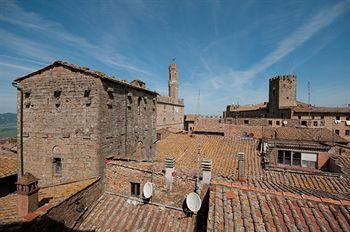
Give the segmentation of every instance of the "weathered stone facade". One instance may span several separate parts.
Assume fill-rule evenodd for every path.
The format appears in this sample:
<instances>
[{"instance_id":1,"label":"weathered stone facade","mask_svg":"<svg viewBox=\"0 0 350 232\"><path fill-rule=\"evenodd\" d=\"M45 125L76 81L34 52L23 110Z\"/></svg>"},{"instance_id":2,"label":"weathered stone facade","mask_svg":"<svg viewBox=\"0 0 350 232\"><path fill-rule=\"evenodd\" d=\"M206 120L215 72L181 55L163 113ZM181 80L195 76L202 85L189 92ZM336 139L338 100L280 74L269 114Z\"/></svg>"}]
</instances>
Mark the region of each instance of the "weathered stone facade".
<instances>
[{"instance_id":1,"label":"weathered stone facade","mask_svg":"<svg viewBox=\"0 0 350 232\"><path fill-rule=\"evenodd\" d=\"M23 146L24 172L30 172L39 178L40 186L54 185L103 175L104 159L112 156L116 158L142 160L150 160L155 157L156 123L156 93L109 77L104 74L61 62L56 62L51 65L26 76L16 80L24 92L23 129ZM18 118L20 114L20 93L18 99Z\"/></svg>"},{"instance_id":2,"label":"weathered stone facade","mask_svg":"<svg viewBox=\"0 0 350 232\"><path fill-rule=\"evenodd\" d=\"M169 83L168 81L169 96L157 96L157 130L162 129L167 129L179 131L179 130L183 130L184 126L184 100L178 98L178 68L176 64L170 64L169 69Z\"/></svg>"}]
</instances>

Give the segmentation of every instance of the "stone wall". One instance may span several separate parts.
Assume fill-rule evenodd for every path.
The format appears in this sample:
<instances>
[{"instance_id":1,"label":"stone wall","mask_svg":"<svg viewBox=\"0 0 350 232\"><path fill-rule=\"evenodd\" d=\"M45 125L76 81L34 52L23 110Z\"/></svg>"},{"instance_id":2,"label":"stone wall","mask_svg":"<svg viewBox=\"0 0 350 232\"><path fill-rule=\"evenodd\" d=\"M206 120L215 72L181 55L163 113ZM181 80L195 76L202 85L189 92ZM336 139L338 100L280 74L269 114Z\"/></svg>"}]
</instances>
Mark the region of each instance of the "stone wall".
<instances>
[{"instance_id":1,"label":"stone wall","mask_svg":"<svg viewBox=\"0 0 350 232\"><path fill-rule=\"evenodd\" d=\"M104 82L103 85L100 96L101 103L100 107L101 115L100 125L99 123L101 146L102 152L106 157L111 156L124 159L145 160L150 160L155 157L156 125L156 98L155 94L138 90L138 89L129 88L111 83Z\"/></svg>"},{"instance_id":2,"label":"stone wall","mask_svg":"<svg viewBox=\"0 0 350 232\"><path fill-rule=\"evenodd\" d=\"M166 129L183 130L184 128L184 104L183 99L175 99L168 97L162 96L158 96L157 101L157 130L162 129Z\"/></svg>"},{"instance_id":3,"label":"stone wall","mask_svg":"<svg viewBox=\"0 0 350 232\"><path fill-rule=\"evenodd\" d=\"M293 75L288 75L286 76L278 76L273 78L269 80L269 105L270 111L277 111L282 107L296 106L297 105L296 96L296 91L297 81L295 76Z\"/></svg>"},{"instance_id":4,"label":"stone wall","mask_svg":"<svg viewBox=\"0 0 350 232\"><path fill-rule=\"evenodd\" d=\"M150 160L155 157L156 125L156 93L117 82L99 78L63 67L57 66L20 81L20 85L25 90L23 127L24 145L24 172L29 172L38 177L40 186L49 186L103 175L105 157L113 156L119 158L142 160ZM61 170L58 174L56 169L57 159L61 161ZM18 108L20 100L18 95Z\"/></svg>"},{"instance_id":5,"label":"stone wall","mask_svg":"<svg viewBox=\"0 0 350 232\"><path fill-rule=\"evenodd\" d=\"M100 103L99 92L99 80L77 72L73 72L62 67L55 67L48 70L21 81L20 85L25 89L24 100L23 125L23 140L24 172L29 172L38 178L40 186L46 186L69 182L99 176L102 172L100 160L98 153L98 135L99 107ZM62 166L62 170L60 174L55 174L53 164L55 158L61 158ZM85 90L90 90L90 105L86 105ZM20 100L18 95L18 108Z\"/></svg>"}]
</instances>

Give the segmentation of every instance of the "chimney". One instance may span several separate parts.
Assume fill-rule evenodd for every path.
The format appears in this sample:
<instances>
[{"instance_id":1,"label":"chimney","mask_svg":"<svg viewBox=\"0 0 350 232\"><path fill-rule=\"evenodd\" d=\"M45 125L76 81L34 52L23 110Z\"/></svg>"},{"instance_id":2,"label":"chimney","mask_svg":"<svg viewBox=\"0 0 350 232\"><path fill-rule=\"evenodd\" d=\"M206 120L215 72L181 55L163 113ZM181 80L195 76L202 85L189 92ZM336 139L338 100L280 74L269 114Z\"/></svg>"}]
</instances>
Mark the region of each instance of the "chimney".
<instances>
[{"instance_id":1,"label":"chimney","mask_svg":"<svg viewBox=\"0 0 350 232\"><path fill-rule=\"evenodd\" d=\"M166 158L165 159L165 176L166 190L168 191L172 191L172 188L173 178L175 174L175 158L173 157L168 157Z\"/></svg>"},{"instance_id":2,"label":"chimney","mask_svg":"<svg viewBox=\"0 0 350 232\"><path fill-rule=\"evenodd\" d=\"M243 180L245 175L244 170L244 154L243 152L239 152L238 155L238 178L239 180Z\"/></svg>"},{"instance_id":3,"label":"chimney","mask_svg":"<svg viewBox=\"0 0 350 232\"><path fill-rule=\"evenodd\" d=\"M204 184L209 185L210 183L211 177L212 161L210 160L203 160L201 164L202 170L202 175L203 177L202 182L204 186Z\"/></svg>"},{"instance_id":4,"label":"chimney","mask_svg":"<svg viewBox=\"0 0 350 232\"><path fill-rule=\"evenodd\" d=\"M38 189L39 191L38 183L38 179L31 174L30 173L26 173L16 182L17 190L17 201L18 213L19 217L22 217L26 215L31 212L35 211L38 207Z\"/></svg>"}]
</instances>

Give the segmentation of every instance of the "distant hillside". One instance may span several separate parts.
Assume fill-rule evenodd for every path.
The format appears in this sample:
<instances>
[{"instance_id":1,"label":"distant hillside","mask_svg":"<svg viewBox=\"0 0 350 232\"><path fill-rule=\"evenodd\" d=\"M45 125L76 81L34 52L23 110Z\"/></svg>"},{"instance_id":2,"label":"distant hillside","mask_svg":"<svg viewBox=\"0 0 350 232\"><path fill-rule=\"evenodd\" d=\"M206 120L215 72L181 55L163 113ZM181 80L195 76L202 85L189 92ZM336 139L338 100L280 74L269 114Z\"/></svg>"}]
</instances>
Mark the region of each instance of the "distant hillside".
<instances>
[{"instance_id":1,"label":"distant hillside","mask_svg":"<svg viewBox=\"0 0 350 232\"><path fill-rule=\"evenodd\" d=\"M3 113L5 114L0 114L0 138L9 137L16 137L16 114L14 113Z\"/></svg>"}]
</instances>

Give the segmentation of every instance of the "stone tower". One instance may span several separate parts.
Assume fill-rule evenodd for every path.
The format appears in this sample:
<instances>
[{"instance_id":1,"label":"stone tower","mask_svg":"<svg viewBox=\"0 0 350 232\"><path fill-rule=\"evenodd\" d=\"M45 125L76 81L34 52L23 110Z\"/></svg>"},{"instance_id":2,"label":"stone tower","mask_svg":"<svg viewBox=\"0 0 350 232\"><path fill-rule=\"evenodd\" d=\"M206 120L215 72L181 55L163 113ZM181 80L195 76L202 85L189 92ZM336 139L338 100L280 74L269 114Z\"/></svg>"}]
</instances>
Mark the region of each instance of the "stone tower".
<instances>
[{"instance_id":1,"label":"stone tower","mask_svg":"<svg viewBox=\"0 0 350 232\"><path fill-rule=\"evenodd\" d=\"M169 93L169 97L176 99L178 99L178 69L177 64L173 63L169 65L169 79L168 83Z\"/></svg>"},{"instance_id":2,"label":"stone tower","mask_svg":"<svg viewBox=\"0 0 350 232\"><path fill-rule=\"evenodd\" d=\"M276 110L281 108L282 107L286 107L295 106L297 105L296 94L297 81L295 75L284 75L282 76L278 76L273 78L269 80L269 106L270 110Z\"/></svg>"}]
</instances>

